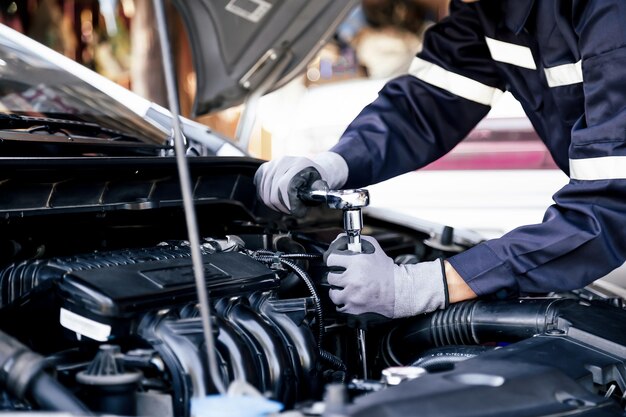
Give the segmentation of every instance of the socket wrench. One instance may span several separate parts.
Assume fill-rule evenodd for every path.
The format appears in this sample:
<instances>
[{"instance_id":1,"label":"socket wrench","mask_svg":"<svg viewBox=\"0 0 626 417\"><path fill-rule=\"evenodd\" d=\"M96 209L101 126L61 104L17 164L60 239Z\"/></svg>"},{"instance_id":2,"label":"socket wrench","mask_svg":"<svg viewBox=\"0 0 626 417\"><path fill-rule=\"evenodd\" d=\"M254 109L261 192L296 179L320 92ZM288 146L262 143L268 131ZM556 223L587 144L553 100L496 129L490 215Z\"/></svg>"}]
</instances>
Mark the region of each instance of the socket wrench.
<instances>
[{"instance_id":1,"label":"socket wrench","mask_svg":"<svg viewBox=\"0 0 626 417\"><path fill-rule=\"evenodd\" d=\"M312 203L326 204L330 209L341 209L343 212L343 226L348 238L348 250L357 253L362 253L361 236L361 231L363 227L362 213L361 208L369 206L369 191L362 189L330 190L326 182L322 180L317 180L308 188L303 188L299 190L298 195L302 201ZM365 330L361 327L357 327L357 341L360 352L363 374L363 378L367 379L368 373Z\"/></svg>"}]
</instances>

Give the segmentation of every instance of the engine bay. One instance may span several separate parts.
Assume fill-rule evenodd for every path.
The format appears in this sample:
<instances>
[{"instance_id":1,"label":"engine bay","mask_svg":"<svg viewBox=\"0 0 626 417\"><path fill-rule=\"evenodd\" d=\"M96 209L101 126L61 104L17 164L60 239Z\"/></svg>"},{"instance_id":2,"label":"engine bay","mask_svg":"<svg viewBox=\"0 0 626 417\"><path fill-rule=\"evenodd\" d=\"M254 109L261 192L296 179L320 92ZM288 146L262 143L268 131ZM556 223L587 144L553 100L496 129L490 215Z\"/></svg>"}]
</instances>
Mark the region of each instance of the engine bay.
<instances>
[{"instance_id":1,"label":"engine bay","mask_svg":"<svg viewBox=\"0 0 626 417\"><path fill-rule=\"evenodd\" d=\"M440 416L507 415L623 415L626 386L626 316L622 299L581 290L565 294L547 294L501 299L497 297L455 304L434 313L401 320L353 317L338 313L329 298L323 254L342 229L338 212L315 207L304 220L269 215L250 194L255 163L236 167L196 166L195 178L202 240L201 251L213 320L219 376L224 385L243 380L261 395L282 404L285 411L306 415L365 416L436 415ZM122 415L190 416L193 399L217 393L207 362L189 245L185 238L182 215L167 169L146 166L135 173L132 181L122 181L121 167L109 172L93 169L85 174L55 174L55 181L45 182L32 169L1 184L21 194L0 207L5 214L1 224L0 305L2 411L49 409L38 375L47 374L67 395L85 404L89 412ZM452 229L446 229L445 243L434 238L432 233L366 216L364 233L375 237L397 264L444 258L469 247L453 242ZM111 196L80 205L75 193L79 184L92 195L113 189ZM48 207L18 207L15 201L32 202L40 195L66 203Z\"/></svg>"}]
</instances>

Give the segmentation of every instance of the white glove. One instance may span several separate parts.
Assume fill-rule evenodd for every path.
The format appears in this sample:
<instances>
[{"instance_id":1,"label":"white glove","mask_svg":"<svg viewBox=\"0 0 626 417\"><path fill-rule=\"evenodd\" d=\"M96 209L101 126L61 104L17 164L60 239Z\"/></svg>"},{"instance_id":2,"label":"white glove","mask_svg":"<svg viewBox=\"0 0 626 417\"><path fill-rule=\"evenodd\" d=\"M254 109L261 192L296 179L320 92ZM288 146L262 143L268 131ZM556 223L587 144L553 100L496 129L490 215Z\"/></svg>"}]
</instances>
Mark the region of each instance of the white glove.
<instances>
[{"instance_id":1,"label":"white glove","mask_svg":"<svg viewBox=\"0 0 626 417\"><path fill-rule=\"evenodd\" d=\"M260 166L255 175L254 180L259 198L269 207L277 211L293 214L300 217L306 213L306 207L297 195L299 189L303 187L310 187L314 181L321 179L325 181L331 189L339 188L346 182L348 175L348 166L344 159L339 155L333 152L322 152L311 159L304 157L285 157L267 162Z\"/></svg>"},{"instance_id":2,"label":"white glove","mask_svg":"<svg viewBox=\"0 0 626 417\"><path fill-rule=\"evenodd\" d=\"M363 253L356 253L347 250L347 237L341 234L331 245L325 255L326 264L331 270L345 269L345 272L328 272L328 282L332 287L329 293L330 299L338 306L337 310L341 312L356 315L367 313L377 313L390 318L408 317L444 308L448 305L447 285L442 260L408 265L397 265L384 252L374 238L362 235Z\"/></svg>"}]
</instances>

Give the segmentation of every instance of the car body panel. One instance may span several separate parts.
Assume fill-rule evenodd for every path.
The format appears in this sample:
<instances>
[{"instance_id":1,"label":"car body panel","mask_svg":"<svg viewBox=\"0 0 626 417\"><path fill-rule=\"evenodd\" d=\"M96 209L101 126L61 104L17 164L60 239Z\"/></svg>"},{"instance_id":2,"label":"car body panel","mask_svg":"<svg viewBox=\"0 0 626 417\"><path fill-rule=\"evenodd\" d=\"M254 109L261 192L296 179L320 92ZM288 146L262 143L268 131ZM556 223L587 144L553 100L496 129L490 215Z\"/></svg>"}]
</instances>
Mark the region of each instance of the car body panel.
<instances>
[{"instance_id":1,"label":"car body panel","mask_svg":"<svg viewBox=\"0 0 626 417\"><path fill-rule=\"evenodd\" d=\"M184 20L192 48L197 87L193 114L198 115L240 104L248 95L258 90L270 91L284 84L300 73L356 4L356 0L223 0L219 1L205 0L190 1L176 0L175 4Z\"/></svg>"},{"instance_id":2,"label":"car body panel","mask_svg":"<svg viewBox=\"0 0 626 417\"><path fill-rule=\"evenodd\" d=\"M169 136L172 129L172 118L169 110L140 96L76 62L20 33L0 23L0 37L8 44L24 50L37 57L43 62L48 62L51 67L64 71L103 93L106 97L116 102L119 107L124 107L162 132L160 144L170 144ZM205 150L205 154L214 155L239 156L248 156L247 152L228 139L213 132L206 126L181 116L184 132L187 139L192 142L197 142Z\"/></svg>"}]
</instances>

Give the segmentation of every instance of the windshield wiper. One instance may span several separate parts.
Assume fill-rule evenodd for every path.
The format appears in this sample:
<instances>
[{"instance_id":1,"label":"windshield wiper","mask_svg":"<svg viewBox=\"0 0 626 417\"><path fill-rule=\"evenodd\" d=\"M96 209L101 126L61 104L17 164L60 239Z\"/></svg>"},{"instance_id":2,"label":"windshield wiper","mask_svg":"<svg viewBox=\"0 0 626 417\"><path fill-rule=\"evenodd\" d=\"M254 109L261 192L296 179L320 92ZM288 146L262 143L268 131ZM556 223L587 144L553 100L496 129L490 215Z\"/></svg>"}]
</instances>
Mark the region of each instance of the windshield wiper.
<instances>
[{"instance_id":1,"label":"windshield wiper","mask_svg":"<svg viewBox=\"0 0 626 417\"><path fill-rule=\"evenodd\" d=\"M72 120L41 117L26 116L15 114L0 114L0 130L19 130L26 133L36 133L42 131L51 134L63 133L69 140L76 136L84 136L98 141L115 142L126 142L145 144L140 138L124 132L109 128L103 127L95 123Z\"/></svg>"}]
</instances>

